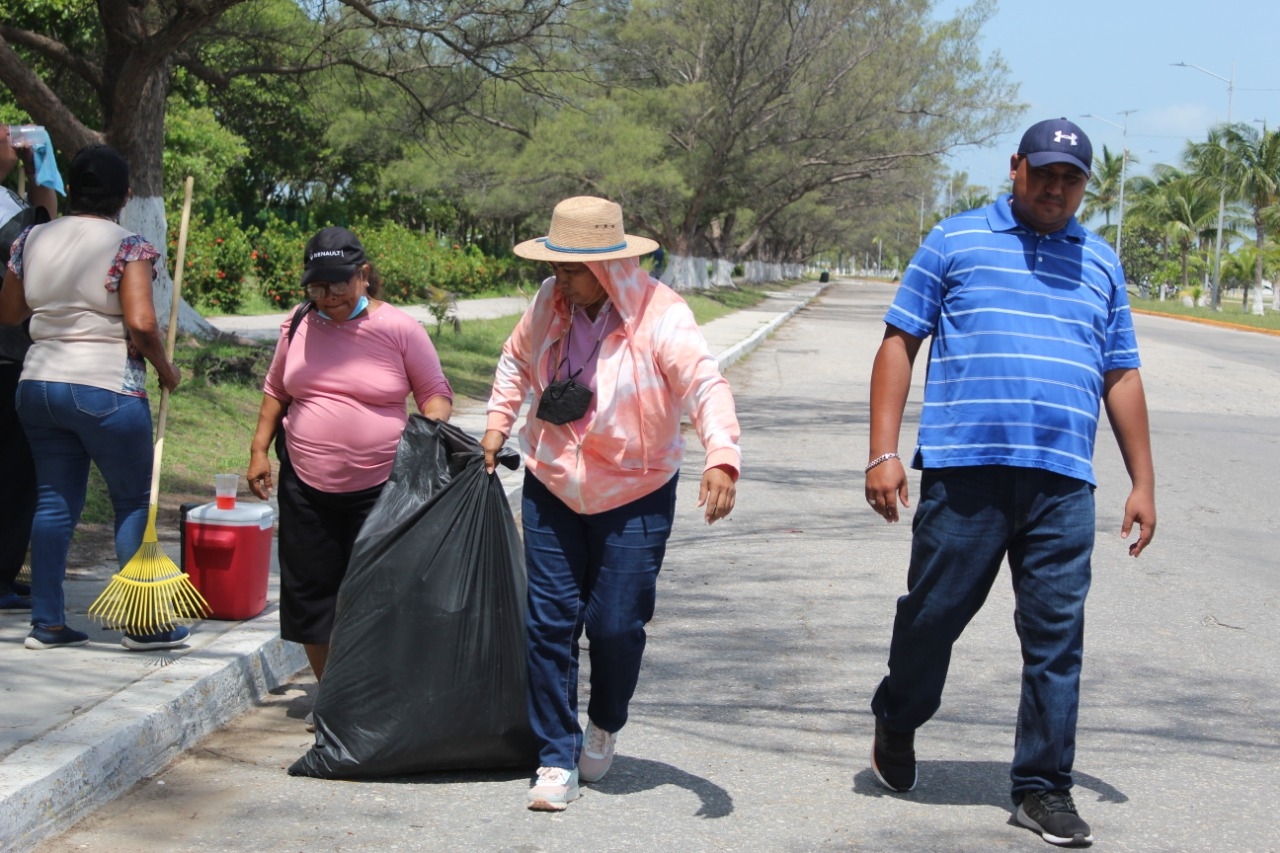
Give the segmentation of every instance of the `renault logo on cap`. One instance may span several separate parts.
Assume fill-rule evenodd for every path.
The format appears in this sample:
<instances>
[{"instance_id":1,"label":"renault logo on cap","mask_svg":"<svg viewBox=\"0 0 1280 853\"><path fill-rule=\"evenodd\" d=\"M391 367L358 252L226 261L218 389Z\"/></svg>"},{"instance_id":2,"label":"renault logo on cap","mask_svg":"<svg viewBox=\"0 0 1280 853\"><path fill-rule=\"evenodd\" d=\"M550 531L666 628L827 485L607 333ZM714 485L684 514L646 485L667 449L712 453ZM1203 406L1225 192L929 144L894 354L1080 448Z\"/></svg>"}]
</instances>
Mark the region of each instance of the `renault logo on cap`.
<instances>
[{"instance_id":1,"label":"renault logo on cap","mask_svg":"<svg viewBox=\"0 0 1280 853\"><path fill-rule=\"evenodd\" d=\"M1068 134L1060 130L1055 132L1054 139L1054 143L1060 143L1065 140L1069 141L1072 146L1077 146L1077 135L1073 133Z\"/></svg>"}]
</instances>

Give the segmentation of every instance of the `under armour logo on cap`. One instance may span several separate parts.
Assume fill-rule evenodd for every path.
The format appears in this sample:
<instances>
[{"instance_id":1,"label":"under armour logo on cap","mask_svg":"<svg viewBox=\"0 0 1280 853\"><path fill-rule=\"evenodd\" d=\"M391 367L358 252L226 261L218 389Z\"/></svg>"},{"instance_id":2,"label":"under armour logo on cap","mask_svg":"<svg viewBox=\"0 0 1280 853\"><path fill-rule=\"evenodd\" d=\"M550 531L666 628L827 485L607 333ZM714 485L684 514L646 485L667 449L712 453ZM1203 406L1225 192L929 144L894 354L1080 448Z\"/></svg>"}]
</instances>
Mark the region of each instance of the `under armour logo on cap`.
<instances>
[{"instance_id":1,"label":"under armour logo on cap","mask_svg":"<svg viewBox=\"0 0 1280 853\"><path fill-rule=\"evenodd\" d=\"M1030 165L1037 168L1054 163L1065 163L1077 167L1087 175L1091 174L1092 158L1092 148L1088 137L1081 128L1063 117L1039 122L1027 129L1022 138L1017 153L1026 157Z\"/></svg>"}]
</instances>

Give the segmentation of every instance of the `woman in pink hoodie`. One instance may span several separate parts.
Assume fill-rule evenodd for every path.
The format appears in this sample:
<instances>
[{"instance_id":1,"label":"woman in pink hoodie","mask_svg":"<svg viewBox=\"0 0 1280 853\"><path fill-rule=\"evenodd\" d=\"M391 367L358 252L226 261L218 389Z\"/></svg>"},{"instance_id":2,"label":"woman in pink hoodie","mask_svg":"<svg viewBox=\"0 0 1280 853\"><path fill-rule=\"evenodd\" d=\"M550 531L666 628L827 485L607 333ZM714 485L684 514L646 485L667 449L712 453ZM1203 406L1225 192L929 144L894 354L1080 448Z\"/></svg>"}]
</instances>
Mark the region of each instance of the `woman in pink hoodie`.
<instances>
[{"instance_id":1,"label":"woman in pink hoodie","mask_svg":"<svg viewBox=\"0 0 1280 853\"><path fill-rule=\"evenodd\" d=\"M733 509L740 465L739 430L731 391L682 297L644 272L637 259L658 247L654 241L625 234L620 206L601 198L575 196L555 206L549 236L515 246L517 256L550 262L552 271L506 343L497 368L482 445L490 472L528 397L534 401L519 435L526 468L522 507L528 590L528 660L530 720L541 745L540 767L527 801L532 810L559 811L579 795L578 781L596 782L608 771L638 678L648 622L653 616L657 579L674 515L676 484L683 454L681 414L688 411L706 452L698 500L708 524L727 516ZM585 628L590 643L591 695L585 734L577 716L578 640Z\"/></svg>"}]
</instances>

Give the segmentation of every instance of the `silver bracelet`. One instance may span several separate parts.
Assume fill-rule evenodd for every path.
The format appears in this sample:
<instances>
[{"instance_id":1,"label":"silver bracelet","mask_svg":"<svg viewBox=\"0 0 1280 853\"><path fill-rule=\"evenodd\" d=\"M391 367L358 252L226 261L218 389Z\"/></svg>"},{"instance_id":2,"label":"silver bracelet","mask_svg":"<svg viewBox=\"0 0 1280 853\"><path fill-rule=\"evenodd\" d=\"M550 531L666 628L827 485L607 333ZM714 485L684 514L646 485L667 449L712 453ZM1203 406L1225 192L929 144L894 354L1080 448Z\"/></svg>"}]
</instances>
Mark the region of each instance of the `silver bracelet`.
<instances>
[{"instance_id":1,"label":"silver bracelet","mask_svg":"<svg viewBox=\"0 0 1280 853\"><path fill-rule=\"evenodd\" d=\"M899 453L894 452L888 452L872 460L866 467L864 473L870 471L874 468L891 459L900 459Z\"/></svg>"}]
</instances>

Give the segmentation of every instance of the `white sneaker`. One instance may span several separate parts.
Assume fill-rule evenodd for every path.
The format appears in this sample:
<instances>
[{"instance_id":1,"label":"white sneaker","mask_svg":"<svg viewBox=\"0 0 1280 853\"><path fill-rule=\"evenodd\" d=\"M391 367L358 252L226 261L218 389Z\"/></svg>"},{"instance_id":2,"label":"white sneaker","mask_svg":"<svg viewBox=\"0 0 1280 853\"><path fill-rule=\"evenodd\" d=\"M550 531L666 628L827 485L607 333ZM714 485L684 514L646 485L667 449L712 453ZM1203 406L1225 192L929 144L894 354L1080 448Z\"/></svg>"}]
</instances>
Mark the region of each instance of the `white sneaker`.
<instances>
[{"instance_id":1,"label":"white sneaker","mask_svg":"<svg viewBox=\"0 0 1280 853\"><path fill-rule=\"evenodd\" d=\"M584 746L578 767L582 782L593 783L599 781L609 770L614 758L617 734L605 731L589 721L584 737Z\"/></svg>"},{"instance_id":2,"label":"white sneaker","mask_svg":"<svg viewBox=\"0 0 1280 853\"><path fill-rule=\"evenodd\" d=\"M566 808L567 804L580 796L578 781L578 771L555 767L540 767L537 772L537 780L528 792L528 809L540 811L560 811Z\"/></svg>"}]
</instances>

